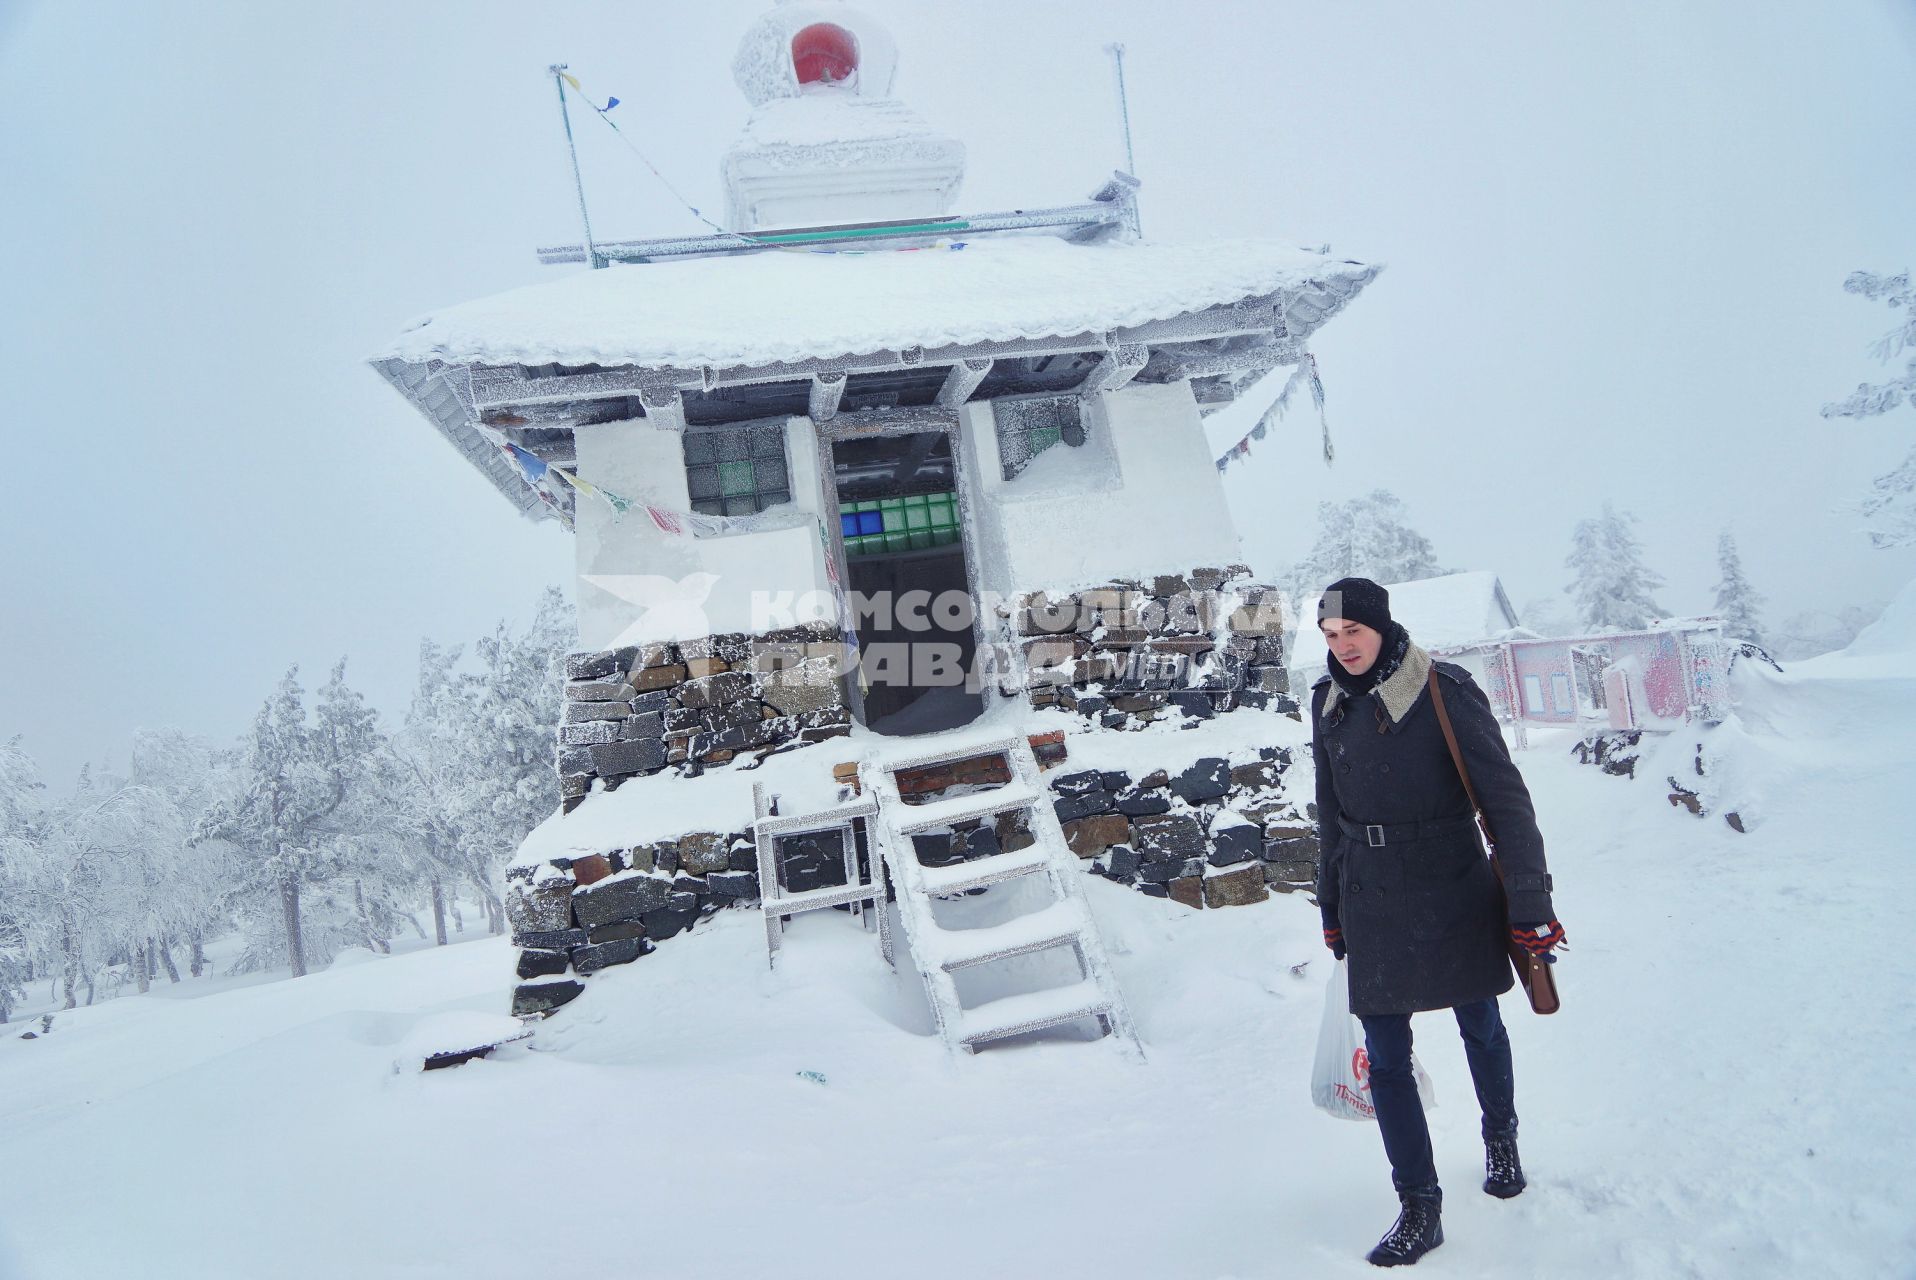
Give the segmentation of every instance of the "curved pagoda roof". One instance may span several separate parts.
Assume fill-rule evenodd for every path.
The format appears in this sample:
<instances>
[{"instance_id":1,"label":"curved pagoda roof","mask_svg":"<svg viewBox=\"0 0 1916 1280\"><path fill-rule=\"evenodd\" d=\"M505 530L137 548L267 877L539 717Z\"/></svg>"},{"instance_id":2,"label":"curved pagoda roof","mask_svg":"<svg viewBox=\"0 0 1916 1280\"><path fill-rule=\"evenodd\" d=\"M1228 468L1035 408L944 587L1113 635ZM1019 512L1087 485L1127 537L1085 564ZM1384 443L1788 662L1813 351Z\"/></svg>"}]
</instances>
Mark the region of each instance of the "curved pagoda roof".
<instances>
[{"instance_id":1,"label":"curved pagoda roof","mask_svg":"<svg viewBox=\"0 0 1916 1280\"><path fill-rule=\"evenodd\" d=\"M577 425L644 417L674 430L803 414L823 421L843 407L961 402L1020 392L1094 393L1134 381L1164 383L1188 378L1207 413L1272 369L1298 361L1310 336L1376 276L1380 267L1259 237L1169 244L1108 236L1109 226L1073 236L988 231L970 239L906 237L909 248L865 250L772 245L735 236L716 250L709 242L627 242L634 258L436 311L409 324L372 362L524 515L567 519L566 506L512 459L569 462Z\"/></svg>"},{"instance_id":2,"label":"curved pagoda roof","mask_svg":"<svg viewBox=\"0 0 1916 1280\"><path fill-rule=\"evenodd\" d=\"M1228 239L1195 243L1112 242L1079 245L1047 236L1025 236L900 251L858 252L766 249L742 255L628 265L587 271L443 309L415 321L376 358L486 366L592 365L663 369L748 369L809 363L916 347L924 352L1129 329L1267 296L1284 312L1286 336L1300 342L1370 280L1378 269L1270 240Z\"/></svg>"}]
</instances>

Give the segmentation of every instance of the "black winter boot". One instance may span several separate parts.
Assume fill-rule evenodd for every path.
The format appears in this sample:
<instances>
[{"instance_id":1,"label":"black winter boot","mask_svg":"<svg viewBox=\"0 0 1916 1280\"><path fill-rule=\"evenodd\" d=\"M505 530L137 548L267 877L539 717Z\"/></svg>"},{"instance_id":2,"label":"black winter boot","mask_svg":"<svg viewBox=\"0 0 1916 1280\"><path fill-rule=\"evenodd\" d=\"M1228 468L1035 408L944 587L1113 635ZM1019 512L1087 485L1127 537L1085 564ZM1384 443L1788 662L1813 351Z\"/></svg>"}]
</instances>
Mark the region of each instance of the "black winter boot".
<instances>
[{"instance_id":1,"label":"black winter boot","mask_svg":"<svg viewBox=\"0 0 1916 1280\"><path fill-rule=\"evenodd\" d=\"M1414 1264L1427 1253L1443 1243L1440 1217L1442 1192L1435 1187L1419 1191L1399 1191L1402 1210L1394 1225L1367 1257L1371 1264L1382 1267Z\"/></svg>"},{"instance_id":2,"label":"black winter boot","mask_svg":"<svg viewBox=\"0 0 1916 1280\"><path fill-rule=\"evenodd\" d=\"M1527 1185L1521 1166L1515 1135L1485 1138L1486 1174L1482 1189L1488 1194L1501 1199L1509 1199L1521 1193Z\"/></svg>"}]
</instances>

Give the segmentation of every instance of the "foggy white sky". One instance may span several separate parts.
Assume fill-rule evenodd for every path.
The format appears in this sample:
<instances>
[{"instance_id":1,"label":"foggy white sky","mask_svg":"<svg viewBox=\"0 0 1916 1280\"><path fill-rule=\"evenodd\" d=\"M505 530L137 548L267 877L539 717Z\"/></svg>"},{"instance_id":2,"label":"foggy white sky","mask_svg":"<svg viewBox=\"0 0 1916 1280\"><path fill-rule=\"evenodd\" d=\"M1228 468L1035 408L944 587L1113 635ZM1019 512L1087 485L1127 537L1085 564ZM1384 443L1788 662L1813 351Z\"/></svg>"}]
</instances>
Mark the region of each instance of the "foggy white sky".
<instances>
[{"instance_id":1,"label":"foggy white sky","mask_svg":"<svg viewBox=\"0 0 1916 1280\"><path fill-rule=\"evenodd\" d=\"M1517 603L1561 592L1570 527L1609 498L1634 511L1671 611L1707 608L1718 530L1732 528L1773 621L1804 608L1883 600L1916 573L1916 554L1872 552L1842 507L1908 448L1909 411L1862 426L1823 423L1816 408L1882 371L1863 350L1891 314L1840 292L1848 271L1916 264L1916 7L1909 3L1335 4L871 0L900 43L899 95L971 148L963 211L1082 199L1121 159L1105 41L1124 40L1147 235L1280 234L1389 267L1317 341L1339 461L1325 469L1307 406L1230 475L1250 562L1264 571L1302 552L1319 501L1390 487L1451 566L1498 570ZM746 115L728 61L760 2L642 3L0 4L0 346L12 480L0 513L0 738L20 731L56 789L88 758L122 760L133 727L168 724L226 739L241 731L289 662L312 687L338 655L391 721L405 708L421 635L459 641L526 614L545 583L572 584L569 535L519 518L362 360L418 312L548 277L533 247L576 238L576 212L546 63L564 59L659 165L708 214L720 210L716 163ZM698 229L607 129L577 119L596 231L629 237Z\"/></svg>"}]
</instances>

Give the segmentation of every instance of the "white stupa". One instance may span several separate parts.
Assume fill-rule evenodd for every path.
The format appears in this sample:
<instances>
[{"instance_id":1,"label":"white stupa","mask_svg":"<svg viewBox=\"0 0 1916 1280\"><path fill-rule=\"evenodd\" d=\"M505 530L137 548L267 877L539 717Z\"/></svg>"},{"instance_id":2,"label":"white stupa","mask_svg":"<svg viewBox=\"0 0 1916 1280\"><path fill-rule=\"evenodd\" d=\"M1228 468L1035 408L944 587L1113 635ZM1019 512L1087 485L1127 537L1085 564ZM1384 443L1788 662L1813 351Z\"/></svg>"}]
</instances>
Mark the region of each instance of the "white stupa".
<instances>
[{"instance_id":1,"label":"white stupa","mask_svg":"<svg viewBox=\"0 0 1916 1280\"><path fill-rule=\"evenodd\" d=\"M722 160L730 228L742 231L798 226L937 217L949 212L964 174L965 149L959 140L937 133L892 94L897 55L888 31L872 17L844 3L785 2L759 19L742 38L733 66L734 78L753 110L743 132Z\"/></svg>"}]
</instances>

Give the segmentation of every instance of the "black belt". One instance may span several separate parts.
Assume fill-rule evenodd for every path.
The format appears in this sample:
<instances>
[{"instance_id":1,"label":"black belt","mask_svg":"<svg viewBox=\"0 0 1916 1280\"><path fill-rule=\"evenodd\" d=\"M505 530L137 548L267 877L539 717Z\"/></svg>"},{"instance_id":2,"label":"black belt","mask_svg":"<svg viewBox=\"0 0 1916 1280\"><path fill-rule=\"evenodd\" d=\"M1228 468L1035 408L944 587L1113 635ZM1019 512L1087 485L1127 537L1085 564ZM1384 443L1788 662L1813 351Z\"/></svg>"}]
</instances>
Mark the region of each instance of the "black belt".
<instances>
[{"instance_id":1,"label":"black belt","mask_svg":"<svg viewBox=\"0 0 1916 1280\"><path fill-rule=\"evenodd\" d=\"M1349 838L1376 847L1397 843L1459 834L1475 827L1475 818L1470 815L1443 819L1387 824L1361 824L1352 822L1340 814L1337 819L1339 828Z\"/></svg>"}]
</instances>

